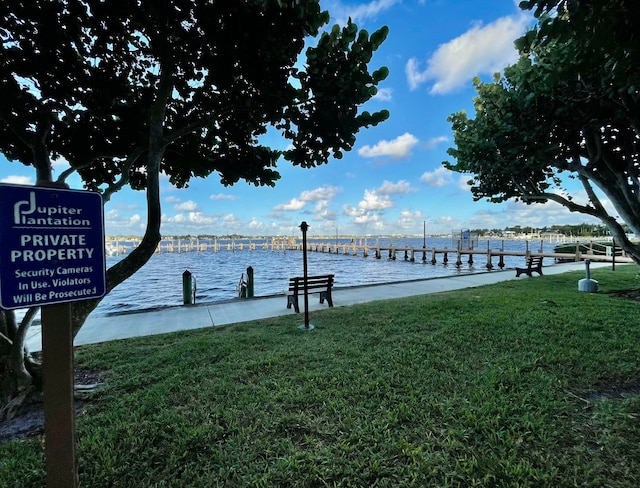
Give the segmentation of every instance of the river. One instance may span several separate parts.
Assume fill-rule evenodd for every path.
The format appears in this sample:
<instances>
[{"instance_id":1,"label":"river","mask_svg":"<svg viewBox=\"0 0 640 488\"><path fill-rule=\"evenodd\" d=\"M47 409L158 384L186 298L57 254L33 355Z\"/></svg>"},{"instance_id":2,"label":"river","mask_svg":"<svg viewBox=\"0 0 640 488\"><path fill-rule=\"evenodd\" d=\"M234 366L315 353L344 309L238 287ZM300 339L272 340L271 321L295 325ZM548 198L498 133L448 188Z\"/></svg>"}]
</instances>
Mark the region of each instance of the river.
<instances>
[{"instance_id":1,"label":"river","mask_svg":"<svg viewBox=\"0 0 640 488\"><path fill-rule=\"evenodd\" d=\"M301 251L263 249L259 244L255 250L249 250L247 245L243 250L229 251L223 244L220 251L163 252L156 254L133 276L118 286L104 298L94 313L103 314L178 305L182 304L182 273L188 270L196 280L196 303L237 299L237 286L242 274L250 265L254 271L254 296L265 296L282 293L287 286L289 277L303 275L303 255ZM426 244L426 249L452 249L448 264L442 264L442 254L437 256L437 264L431 264L431 253L427 252L427 263L422 262L422 253L417 254L414 262L404 260L402 253L398 253L396 260L390 260L384 251L381 259L376 259L374 250L370 250L367 258L363 258L361 250L357 256L309 251L307 255L308 274L335 274L335 287L341 287L440 277L472 273L487 272L485 255L474 255L474 265L468 265L468 257L464 256L462 266L456 268L456 243L449 238L377 238L368 237L367 246L387 246L421 248ZM525 251L527 243L520 240L480 240L474 248L499 250L503 243L505 251ZM505 256L504 261L506 269L524 265L524 257ZM543 242L543 252L552 252L556 243ZM533 241L528 244L531 251L540 250L541 241ZM117 262L122 256L108 256L107 268ZM348 244L351 239L332 239L331 243ZM498 269L498 257L494 256L492 262L494 269ZM309 239L309 248L316 240ZM236 240L236 244L249 242ZM316 242L329 242L325 239Z\"/></svg>"}]
</instances>

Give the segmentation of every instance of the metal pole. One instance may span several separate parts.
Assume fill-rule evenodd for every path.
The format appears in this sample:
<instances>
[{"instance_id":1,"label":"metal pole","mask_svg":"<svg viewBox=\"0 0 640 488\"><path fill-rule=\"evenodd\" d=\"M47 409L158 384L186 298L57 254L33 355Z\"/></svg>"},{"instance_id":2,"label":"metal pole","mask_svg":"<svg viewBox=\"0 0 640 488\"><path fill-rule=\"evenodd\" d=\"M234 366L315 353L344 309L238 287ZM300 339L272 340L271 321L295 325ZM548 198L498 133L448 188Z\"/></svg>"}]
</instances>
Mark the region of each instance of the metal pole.
<instances>
[{"instance_id":1,"label":"metal pole","mask_svg":"<svg viewBox=\"0 0 640 488\"><path fill-rule=\"evenodd\" d=\"M308 330L313 329L313 326L309 324L308 301L308 279L307 256L307 244L306 237L307 231L309 227L305 220L299 225L302 232L303 256L303 269L304 291L304 295L305 323L298 328Z\"/></svg>"},{"instance_id":2,"label":"metal pole","mask_svg":"<svg viewBox=\"0 0 640 488\"><path fill-rule=\"evenodd\" d=\"M426 248L426 221L423 221L423 249Z\"/></svg>"}]
</instances>

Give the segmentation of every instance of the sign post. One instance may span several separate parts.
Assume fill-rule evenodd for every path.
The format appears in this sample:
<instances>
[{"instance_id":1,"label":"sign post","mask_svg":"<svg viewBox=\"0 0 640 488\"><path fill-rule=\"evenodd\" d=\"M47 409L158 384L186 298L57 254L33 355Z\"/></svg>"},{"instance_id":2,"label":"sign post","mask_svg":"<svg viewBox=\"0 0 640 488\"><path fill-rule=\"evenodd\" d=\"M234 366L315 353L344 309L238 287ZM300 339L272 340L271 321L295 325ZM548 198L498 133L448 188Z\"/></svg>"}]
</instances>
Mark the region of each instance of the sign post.
<instances>
[{"instance_id":1,"label":"sign post","mask_svg":"<svg viewBox=\"0 0 640 488\"><path fill-rule=\"evenodd\" d=\"M47 487L75 487L77 478L75 464L75 430L72 313L72 303L79 300L103 297L106 290L104 222L102 197L98 193L68 189L0 184L0 228L4 231L0 245L0 308L11 309L41 306L44 391L45 445Z\"/></svg>"},{"instance_id":2,"label":"sign post","mask_svg":"<svg viewBox=\"0 0 640 488\"><path fill-rule=\"evenodd\" d=\"M42 325L42 347L44 390L45 463L47 487L76 487L75 446L75 416L74 395L73 340L71 321L71 303L44 306L41 313Z\"/></svg>"}]
</instances>

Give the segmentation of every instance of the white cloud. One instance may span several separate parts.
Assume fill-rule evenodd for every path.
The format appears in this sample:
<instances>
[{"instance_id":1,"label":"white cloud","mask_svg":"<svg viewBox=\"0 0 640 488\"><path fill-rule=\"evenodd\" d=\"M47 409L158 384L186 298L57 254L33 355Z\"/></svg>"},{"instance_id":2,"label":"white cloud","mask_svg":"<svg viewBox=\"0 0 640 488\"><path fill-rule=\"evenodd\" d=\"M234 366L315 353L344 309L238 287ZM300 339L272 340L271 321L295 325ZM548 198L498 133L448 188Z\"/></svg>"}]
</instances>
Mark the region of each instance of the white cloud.
<instances>
[{"instance_id":1,"label":"white cloud","mask_svg":"<svg viewBox=\"0 0 640 488\"><path fill-rule=\"evenodd\" d=\"M198 211L198 208L197 203L191 200L188 200L188 201L178 204L174 206L175 210L179 211L196 212Z\"/></svg>"},{"instance_id":2,"label":"white cloud","mask_svg":"<svg viewBox=\"0 0 640 488\"><path fill-rule=\"evenodd\" d=\"M378 224L376 225L380 226L384 225L380 221L380 217L376 214L363 214L354 218L353 222L356 224L363 225Z\"/></svg>"},{"instance_id":3,"label":"white cloud","mask_svg":"<svg viewBox=\"0 0 640 488\"><path fill-rule=\"evenodd\" d=\"M381 195L406 194L411 193L417 191L411 187L410 183L405 180L400 180L396 183L385 180L381 186L375 191Z\"/></svg>"},{"instance_id":4,"label":"white cloud","mask_svg":"<svg viewBox=\"0 0 640 488\"><path fill-rule=\"evenodd\" d=\"M390 88L380 88L374 97L371 97L375 100L382 101L388 101L392 100L392 89Z\"/></svg>"},{"instance_id":5,"label":"white cloud","mask_svg":"<svg viewBox=\"0 0 640 488\"><path fill-rule=\"evenodd\" d=\"M135 214L129 217L121 216L118 210L113 209L105 212L105 227L107 235L115 235L138 234L142 231L144 231L145 223L139 214Z\"/></svg>"},{"instance_id":6,"label":"white cloud","mask_svg":"<svg viewBox=\"0 0 640 488\"><path fill-rule=\"evenodd\" d=\"M459 177L457 184L459 188L460 189L464 191L471 192L471 185L468 184L469 181L472 180L472 175L468 174L461 174Z\"/></svg>"},{"instance_id":7,"label":"white cloud","mask_svg":"<svg viewBox=\"0 0 640 488\"><path fill-rule=\"evenodd\" d=\"M448 137L444 136L439 136L430 139L424 143L424 147L428 149L431 149L435 147L439 144L444 142L448 142Z\"/></svg>"},{"instance_id":8,"label":"white cloud","mask_svg":"<svg viewBox=\"0 0 640 488\"><path fill-rule=\"evenodd\" d=\"M241 222L238 218L238 217L233 214L228 214L224 216L222 220L225 225L230 226L237 226L241 224Z\"/></svg>"},{"instance_id":9,"label":"white cloud","mask_svg":"<svg viewBox=\"0 0 640 488\"><path fill-rule=\"evenodd\" d=\"M265 226L264 225L263 223L259 221L254 217L255 218L252 218L248 225L250 229L255 230L263 230Z\"/></svg>"},{"instance_id":10,"label":"white cloud","mask_svg":"<svg viewBox=\"0 0 640 488\"><path fill-rule=\"evenodd\" d=\"M228 195L220 193L218 194L213 194L208 197L212 200L236 200L239 198L236 196L232 195Z\"/></svg>"},{"instance_id":11,"label":"white cloud","mask_svg":"<svg viewBox=\"0 0 640 488\"><path fill-rule=\"evenodd\" d=\"M399 1L397 0L374 0L367 3L352 5L346 5L340 1L329 1L323 4L323 8L325 8L331 13L331 23L337 23L344 26L350 17L355 24L366 20L373 19L381 12L390 8Z\"/></svg>"},{"instance_id":12,"label":"white cloud","mask_svg":"<svg viewBox=\"0 0 640 488\"><path fill-rule=\"evenodd\" d=\"M408 231L414 231L418 228L422 228L420 224L424 221L424 217L420 211L416 211L402 210L397 221L397 225L403 230Z\"/></svg>"},{"instance_id":13,"label":"white cloud","mask_svg":"<svg viewBox=\"0 0 640 488\"><path fill-rule=\"evenodd\" d=\"M274 210L279 211L294 211L301 210L306 204L306 202L297 198L293 198L293 199L286 203L280 204L274 207Z\"/></svg>"},{"instance_id":14,"label":"white cloud","mask_svg":"<svg viewBox=\"0 0 640 488\"><path fill-rule=\"evenodd\" d=\"M273 208L274 211L296 211L301 210L305 207L307 203L314 202L319 202L314 213L321 213L328 204L328 201L334 198L339 191L343 190L339 187L326 185L312 190L303 191L299 197L292 199L288 202L278 205ZM322 210L318 210L319 207Z\"/></svg>"},{"instance_id":15,"label":"white cloud","mask_svg":"<svg viewBox=\"0 0 640 488\"><path fill-rule=\"evenodd\" d=\"M408 157L411 153L412 148L418 143L418 139L410 133L406 133L390 141L383 140L372 146L366 145L359 149L358 154L364 157L374 157L389 156L394 159L398 159Z\"/></svg>"},{"instance_id":16,"label":"white cloud","mask_svg":"<svg viewBox=\"0 0 640 488\"><path fill-rule=\"evenodd\" d=\"M26 176L21 176L14 175L4 178L0 179L0 182L3 183L23 185L34 185L35 183L32 177Z\"/></svg>"},{"instance_id":17,"label":"white cloud","mask_svg":"<svg viewBox=\"0 0 640 488\"><path fill-rule=\"evenodd\" d=\"M167 223L180 224L193 224L198 226L205 225L211 225L216 223L218 219L214 216L208 215L198 211L193 212L188 212L184 214L176 214L174 217L166 218Z\"/></svg>"},{"instance_id":18,"label":"white cloud","mask_svg":"<svg viewBox=\"0 0 640 488\"><path fill-rule=\"evenodd\" d=\"M302 192L300 196L300 200L307 202L325 201L334 198L337 193L341 190L339 187L329 186L325 185L325 186L318 188L314 190L306 191Z\"/></svg>"},{"instance_id":19,"label":"white cloud","mask_svg":"<svg viewBox=\"0 0 640 488\"><path fill-rule=\"evenodd\" d=\"M441 166L435 170L431 172L426 172L420 177L420 181L424 182L427 186L432 187L441 187L449 184L453 182L453 172Z\"/></svg>"},{"instance_id":20,"label":"white cloud","mask_svg":"<svg viewBox=\"0 0 640 488\"><path fill-rule=\"evenodd\" d=\"M362 201L358 203L358 208L366 211L375 210L381 210L393 207L393 203L390 199L388 195L381 194L373 190L365 190L364 197Z\"/></svg>"},{"instance_id":21,"label":"white cloud","mask_svg":"<svg viewBox=\"0 0 640 488\"><path fill-rule=\"evenodd\" d=\"M415 90L422 84L433 80L433 84L429 90L431 94L444 94L452 92L468 84L473 77L500 71L506 66L514 63L517 59L517 52L514 46L514 40L523 34L530 19L529 15L522 13L516 15L503 17L487 25L477 24L460 36L444 44L440 45L427 62L425 69L421 69L421 63L415 57L408 60L405 70L410 90Z\"/></svg>"},{"instance_id":22,"label":"white cloud","mask_svg":"<svg viewBox=\"0 0 640 488\"><path fill-rule=\"evenodd\" d=\"M70 167L70 165L68 161L63 157L59 157L56 159L51 161L51 165L54 170L60 170L61 172L65 170Z\"/></svg>"},{"instance_id":23,"label":"white cloud","mask_svg":"<svg viewBox=\"0 0 640 488\"><path fill-rule=\"evenodd\" d=\"M170 196L166 198L165 197L165 202L168 203L177 203L181 201L180 198L174 196Z\"/></svg>"}]
</instances>

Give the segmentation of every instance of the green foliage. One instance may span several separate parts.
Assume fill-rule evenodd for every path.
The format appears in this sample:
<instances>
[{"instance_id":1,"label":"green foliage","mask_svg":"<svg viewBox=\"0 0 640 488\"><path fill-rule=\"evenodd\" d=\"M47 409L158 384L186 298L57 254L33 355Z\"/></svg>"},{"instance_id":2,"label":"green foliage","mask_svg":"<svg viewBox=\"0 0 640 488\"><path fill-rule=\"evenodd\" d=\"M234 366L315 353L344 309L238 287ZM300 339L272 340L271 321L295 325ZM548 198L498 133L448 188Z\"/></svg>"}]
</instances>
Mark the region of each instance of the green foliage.
<instances>
[{"instance_id":1,"label":"green foliage","mask_svg":"<svg viewBox=\"0 0 640 488\"><path fill-rule=\"evenodd\" d=\"M149 160L161 157L160 168L176 186L186 186L191 178L219 173L222 183L230 185L242 179L257 185L273 185L280 175L274 168L282 153L260 144L259 138L271 127L278 127L295 148L284 155L289 161L308 167L327 162L331 154L351 150L358 130L385 120L389 113L358 114L358 108L376 94L376 85L386 77L386 68L369 73L367 64L388 33L386 26L370 36L352 23L322 35L317 46L308 49L306 71L296 67L308 36L316 36L329 17L316 0L296 2L267 1L201 2L174 0L128 2L106 1L36 1L28 3L8 0L0 7L0 32L3 40L0 52L0 76L3 95L0 105L0 151L8 158L37 168L39 179L51 179L50 158L64 157L80 173L88 188L114 192L126 183L139 190L148 186Z\"/></svg>"},{"instance_id":2,"label":"green foliage","mask_svg":"<svg viewBox=\"0 0 640 488\"><path fill-rule=\"evenodd\" d=\"M342 30L336 24L330 32L322 34L316 47L310 47L307 51L307 61L306 71L295 74L301 86L298 91L300 103L292 106L285 112L284 122L277 126L292 136L293 148L285 152L284 158L304 167L311 167L326 161L332 152L340 159L343 151L351 150L355 141L355 135L361 127L374 126L388 118L389 113L385 110L371 114L365 110L358 115L358 107L377 93L376 85L388 76L388 69L382 68L369 75L366 68L378 46L386 39L388 28L384 27L374 33L370 38L365 30L359 31L350 19ZM297 134L292 134L295 126L298 130Z\"/></svg>"},{"instance_id":3,"label":"green foliage","mask_svg":"<svg viewBox=\"0 0 640 488\"><path fill-rule=\"evenodd\" d=\"M291 316L231 326L82 347L77 352L77 365L108 370L107 387L84 408L78 422L78 460L82 486L174 486L178 487L241 486L487 486L587 486L636 487L640 479L639 425L640 327L634 319L640 311L640 303L609 297L606 291L637 285L635 266L618 266L616 271L592 270L603 291L597 294L578 293L576 283L583 273L547 276L453 292L329 309L313 314L314 331L299 331L299 317ZM42 443L37 439L0 445L0 477L7 486L43 486Z\"/></svg>"},{"instance_id":4,"label":"green foliage","mask_svg":"<svg viewBox=\"0 0 640 488\"><path fill-rule=\"evenodd\" d=\"M472 187L474 198L498 202L513 199L530 203L554 201L567 207L570 211L584 213L600 219L629 254L640 261L640 248L627 240L622 226L626 225L640 235L640 202L637 197L640 186L640 90L640 45L636 28L640 19L640 4L632 0L617 0L613 2L573 1L533 1L520 3L525 9L537 6L538 26L516 41L521 53L520 60L491 83L474 82L478 95L475 101L475 118L471 119L463 111L450 116L456 147L447 151L456 161L442 163L454 171L473 174ZM585 203L575 201L562 185L562 178L576 178L582 184L588 199ZM601 200L605 196L616 210L609 212ZM548 14L551 7L557 7L557 14Z\"/></svg>"},{"instance_id":5,"label":"green foliage","mask_svg":"<svg viewBox=\"0 0 640 488\"><path fill-rule=\"evenodd\" d=\"M307 37L316 37L329 19L328 12L320 10L319 1L243 0L208 2L184 0L144 0L123 2L116 0L6 0L0 4L0 153L35 169L38 185L53 181L52 159L65 159L73 167L58 176L60 184L76 170L88 189L102 192L105 201L125 186L147 191L147 226L139 247L107 271L107 292L136 272L152 255L160 239L161 212L159 175L162 171L176 187L187 187L191 178L218 174L224 186L243 180L251 184L274 186L280 175L275 166L281 158L304 167L315 167L352 149L359 129L385 121L389 115L385 110L373 113L358 110L377 93L377 85L389 74L385 67L369 73L369 63L388 33L386 26L370 35L351 22L321 35L316 47L308 48L305 68L298 69ZM90 300L74 304L73 327L75 335L100 300ZM282 151L263 145L261 138L271 129L278 130L294 149ZM11 347L19 358L24 345L14 341Z\"/></svg>"}]
</instances>

